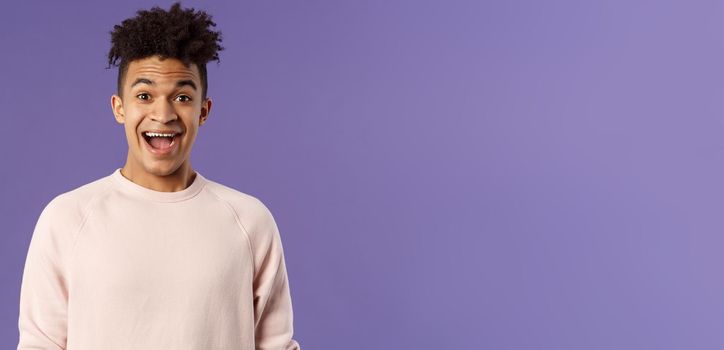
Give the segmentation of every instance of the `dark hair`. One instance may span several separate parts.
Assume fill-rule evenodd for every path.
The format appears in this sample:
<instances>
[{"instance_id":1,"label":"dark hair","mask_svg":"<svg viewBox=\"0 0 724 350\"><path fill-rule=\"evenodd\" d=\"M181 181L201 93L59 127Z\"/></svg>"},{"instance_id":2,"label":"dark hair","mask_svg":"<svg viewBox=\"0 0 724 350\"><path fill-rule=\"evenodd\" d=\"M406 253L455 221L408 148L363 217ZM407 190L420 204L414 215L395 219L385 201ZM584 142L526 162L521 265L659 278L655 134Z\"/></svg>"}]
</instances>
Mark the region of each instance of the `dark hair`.
<instances>
[{"instance_id":1,"label":"dark hair","mask_svg":"<svg viewBox=\"0 0 724 350\"><path fill-rule=\"evenodd\" d=\"M113 65L119 66L117 87L119 96L122 96L122 84L130 62L134 60L159 55L162 59L169 58L178 59L188 66L192 63L196 64L199 70L202 87L202 97L206 99L207 87L207 80L206 63L212 60L219 62L218 52L225 49L218 44L222 41L221 31L212 31L209 27L215 27L216 23L212 21L211 16L203 11L194 12L193 8L181 9L180 2L176 2L166 11L156 6L148 10L138 10L136 16L125 20L119 25L115 25L111 35L112 46L108 54L108 69ZM115 64L119 59L121 64Z\"/></svg>"}]
</instances>

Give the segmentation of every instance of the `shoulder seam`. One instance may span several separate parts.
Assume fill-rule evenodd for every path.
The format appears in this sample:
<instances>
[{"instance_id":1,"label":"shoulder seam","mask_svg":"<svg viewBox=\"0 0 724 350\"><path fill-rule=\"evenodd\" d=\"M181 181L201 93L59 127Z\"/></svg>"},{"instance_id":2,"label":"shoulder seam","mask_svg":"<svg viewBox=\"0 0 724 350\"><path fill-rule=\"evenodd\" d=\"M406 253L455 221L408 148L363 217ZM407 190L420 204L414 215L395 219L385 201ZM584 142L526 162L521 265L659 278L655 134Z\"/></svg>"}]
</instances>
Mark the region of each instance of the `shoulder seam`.
<instances>
[{"instance_id":1,"label":"shoulder seam","mask_svg":"<svg viewBox=\"0 0 724 350\"><path fill-rule=\"evenodd\" d=\"M255 258L253 244L247 229L243 224L236 210L227 200L223 199L220 195L216 193L212 186L206 186L210 193L214 196L224 205L230 210L233 215L236 222L239 226L247 242L248 247L251 255L250 258L252 266L252 279L256 279L256 273Z\"/></svg>"},{"instance_id":2,"label":"shoulder seam","mask_svg":"<svg viewBox=\"0 0 724 350\"><path fill-rule=\"evenodd\" d=\"M70 281L70 272L71 272L69 268L75 256L76 248L80 239L80 234L88 219L94 211L95 207L91 206L102 196L107 195L113 186L109 184L105 184L103 191L94 195L83 208L83 217L80 224L76 230L73 236L73 241L70 252L66 259L64 268L67 276L69 277L68 284Z\"/></svg>"}]
</instances>

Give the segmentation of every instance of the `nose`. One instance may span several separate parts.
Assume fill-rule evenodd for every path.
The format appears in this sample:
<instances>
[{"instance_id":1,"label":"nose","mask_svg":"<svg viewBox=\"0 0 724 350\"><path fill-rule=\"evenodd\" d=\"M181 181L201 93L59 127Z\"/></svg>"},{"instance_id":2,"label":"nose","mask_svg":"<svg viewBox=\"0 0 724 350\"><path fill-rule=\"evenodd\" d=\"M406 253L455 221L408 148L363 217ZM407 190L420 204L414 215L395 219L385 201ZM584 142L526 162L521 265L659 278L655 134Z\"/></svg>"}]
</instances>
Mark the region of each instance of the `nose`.
<instances>
[{"instance_id":1,"label":"nose","mask_svg":"<svg viewBox=\"0 0 724 350\"><path fill-rule=\"evenodd\" d=\"M158 99L155 105L151 114L151 119L160 123L166 123L173 120L177 119L178 117L175 112L173 105L168 101L164 99Z\"/></svg>"}]
</instances>

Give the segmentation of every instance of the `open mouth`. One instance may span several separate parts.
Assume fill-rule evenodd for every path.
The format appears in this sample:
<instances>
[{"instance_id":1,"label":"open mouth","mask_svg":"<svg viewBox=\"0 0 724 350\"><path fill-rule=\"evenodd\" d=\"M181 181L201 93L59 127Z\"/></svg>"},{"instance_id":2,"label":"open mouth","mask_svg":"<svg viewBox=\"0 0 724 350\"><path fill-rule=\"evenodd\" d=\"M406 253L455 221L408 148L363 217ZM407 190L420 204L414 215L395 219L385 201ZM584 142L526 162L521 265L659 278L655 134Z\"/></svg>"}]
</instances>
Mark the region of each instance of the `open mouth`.
<instances>
[{"instance_id":1,"label":"open mouth","mask_svg":"<svg viewBox=\"0 0 724 350\"><path fill-rule=\"evenodd\" d=\"M177 139L181 134L173 132L169 133L143 132L142 134L150 150L154 153L167 153L173 150L178 143Z\"/></svg>"}]
</instances>

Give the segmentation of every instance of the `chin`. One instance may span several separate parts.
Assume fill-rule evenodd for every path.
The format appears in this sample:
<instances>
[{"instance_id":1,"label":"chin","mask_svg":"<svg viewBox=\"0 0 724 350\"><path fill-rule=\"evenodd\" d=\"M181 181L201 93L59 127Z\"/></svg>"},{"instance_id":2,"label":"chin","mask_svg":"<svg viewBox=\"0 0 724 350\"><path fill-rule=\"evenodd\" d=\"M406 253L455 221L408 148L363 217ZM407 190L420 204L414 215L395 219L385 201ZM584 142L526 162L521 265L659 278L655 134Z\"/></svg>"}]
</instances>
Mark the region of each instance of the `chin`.
<instances>
[{"instance_id":1,"label":"chin","mask_svg":"<svg viewBox=\"0 0 724 350\"><path fill-rule=\"evenodd\" d=\"M153 175L162 177L163 176L167 176L172 174L178 170L180 166L169 162L155 162L152 164L146 164L144 167L147 173L153 174Z\"/></svg>"}]
</instances>

